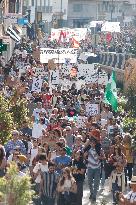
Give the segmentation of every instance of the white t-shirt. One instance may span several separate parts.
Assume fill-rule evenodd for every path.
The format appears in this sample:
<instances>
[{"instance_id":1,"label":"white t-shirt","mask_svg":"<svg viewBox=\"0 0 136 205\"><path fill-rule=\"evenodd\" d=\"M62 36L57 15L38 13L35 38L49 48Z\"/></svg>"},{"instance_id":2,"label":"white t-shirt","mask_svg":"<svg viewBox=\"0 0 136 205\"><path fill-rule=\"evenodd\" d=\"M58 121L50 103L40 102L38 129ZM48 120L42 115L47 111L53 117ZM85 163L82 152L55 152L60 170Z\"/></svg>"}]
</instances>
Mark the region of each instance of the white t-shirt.
<instances>
[{"instance_id":1,"label":"white t-shirt","mask_svg":"<svg viewBox=\"0 0 136 205\"><path fill-rule=\"evenodd\" d=\"M136 202L136 192L130 191L126 196L125 198L130 201L130 203L134 204L133 203L135 204Z\"/></svg>"},{"instance_id":2,"label":"white t-shirt","mask_svg":"<svg viewBox=\"0 0 136 205\"><path fill-rule=\"evenodd\" d=\"M32 137L35 138L40 138L43 134L42 135L42 130L47 128L48 127L44 124L43 124L37 123L39 124L35 123L33 125L32 133Z\"/></svg>"},{"instance_id":3,"label":"white t-shirt","mask_svg":"<svg viewBox=\"0 0 136 205\"><path fill-rule=\"evenodd\" d=\"M37 156L38 152L38 148L32 148L30 151L30 156L31 154L30 158L30 162L29 166L32 166L32 162L35 157Z\"/></svg>"},{"instance_id":4,"label":"white t-shirt","mask_svg":"<svg viewBox=\"0 0 136 205\"><path fill-rule=\"evenodd\" d=\"M42 163L37 163L33 170L33 174L34 172L35 174L39 171L43 172L47 172L48 170L48 162L46 165L40 164ZM36 183L40 183L41 181L41 175L40 174L36 177L35 181Z\"/></svg>"},{"instance_id":5,"label":"white t-shirt","mask_svg":"<svg viewBox=\"0 0 136 205\"><path fill-rule=\"evenodd\" d=\"M41 112L45 112L47 111L43 108L38 109L40 108L38 108L35 108L33 112L33 115L35 118L39 118L39 113Z\"/></svg>"}]
</instances>

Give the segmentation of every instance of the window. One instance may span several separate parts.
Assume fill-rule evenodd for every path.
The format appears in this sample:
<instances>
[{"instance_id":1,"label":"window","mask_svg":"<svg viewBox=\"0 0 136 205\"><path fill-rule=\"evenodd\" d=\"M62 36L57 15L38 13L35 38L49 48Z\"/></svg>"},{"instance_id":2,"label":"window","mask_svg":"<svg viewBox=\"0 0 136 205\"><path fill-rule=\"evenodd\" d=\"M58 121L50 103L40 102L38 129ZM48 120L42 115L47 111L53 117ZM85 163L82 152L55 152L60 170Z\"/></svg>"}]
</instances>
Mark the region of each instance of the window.
<instances>
[{"instance_id":1,"label":"window","mask_svg":"<svg viewBox=\"0 0 136 205\"><path fill-rule=\"evenodd\" d=\"M83 9L83 5L81 4L74 4L73 7L73 11L76 12L82 12Z\"/></svg>"}]
</instances>

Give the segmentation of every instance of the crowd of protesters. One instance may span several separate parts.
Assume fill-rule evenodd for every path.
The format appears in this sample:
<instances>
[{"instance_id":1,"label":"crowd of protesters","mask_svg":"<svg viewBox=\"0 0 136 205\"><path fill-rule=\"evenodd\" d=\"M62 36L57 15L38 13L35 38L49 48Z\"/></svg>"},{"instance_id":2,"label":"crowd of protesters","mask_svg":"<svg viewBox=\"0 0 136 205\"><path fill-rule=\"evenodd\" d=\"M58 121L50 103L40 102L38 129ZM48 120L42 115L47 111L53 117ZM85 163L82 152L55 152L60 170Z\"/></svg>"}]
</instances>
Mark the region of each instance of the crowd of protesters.
<instances>
[{"instance_id":1,"label":"crowd of protesters","mask_svg":"<svg viewBox=\"0 0 136 205\"><path fill-rule=\"evenodd\" d=\"M28 117L22 122L22 126L18 129L11 130L11 139L4 144L0 144L0 177L4 177L6 173L6 169L13 160L17 165L19 170L19 176L22 177L26 174L26 170L29 170L32 181L35 185L35 190L39 197L36 203L40 205L67 205L82 205L85 177L88 181L88 188L90 191L90 201L95 203L97 199L99 189L105 189L105 180L109 180L109 189L112 190L114 204L120 203L121 205L136 204L136 179L133 175L133 169L134 163L131 134L124 132L120 116L112 110L110 106L103 103L104 92L102 88L96 84L90 87L84 84L80 89L73 83L69 90L64 90L59 86L53 87L46 78L39 93L31 91L33 73L32 68L39 64L28 51L24 49L25 42L22 46L17 45L9 62L5 66L3 58L1 61L1 73L0 77L1 85L1 89L0 93L7 99L13 94L13 87L6 85L4 80L9 76L15 79L22 84L25 88L20 98L27 100L29 110ZM99 114L91 116L86 113L86 105L91 102L99 104ZM39 125L40 132L33 133L33 124ZM26 72L20 76L19 71L20 67L24 67L27 66ZM131 187L133 189L128 195L124 196L122 192ZM43 67L48 71L48 64ZM49 143L53 140L53 145ZM47 46L51 47L51 43Z\"/></svg>"}]
</instances>

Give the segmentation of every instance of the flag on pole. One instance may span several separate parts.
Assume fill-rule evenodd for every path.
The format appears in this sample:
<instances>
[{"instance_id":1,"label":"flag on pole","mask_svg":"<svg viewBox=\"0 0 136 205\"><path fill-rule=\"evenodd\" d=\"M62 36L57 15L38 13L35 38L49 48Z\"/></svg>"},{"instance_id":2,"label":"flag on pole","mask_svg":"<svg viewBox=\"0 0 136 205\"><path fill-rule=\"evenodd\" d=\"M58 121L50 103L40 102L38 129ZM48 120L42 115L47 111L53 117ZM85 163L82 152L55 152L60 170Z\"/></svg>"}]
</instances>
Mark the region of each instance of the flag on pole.
<instances>
[{"instance_id":1,"label":"flag on pole","mask_svg":"<svg viewBox=\"0 0 136 205\"><path fill-rule=\"evenodd\" d=\"M80 47L80 43L74 38L72 38L73 49L74 48L79 48Z\"/></svg>"},{"instance_id":2,"label":"flag on pole","mask_svg":"<svg viewBox=\"0 0 136 205\"><path fill-rule=\"evenodd\" d=\"M116 79L115 71L112 71L112 74L106 86L106 89L104 95L104 103L109 104L111 105L113 110L116 111L117 111L118 107L117 96Z\"/></svg>"}]
</instances>

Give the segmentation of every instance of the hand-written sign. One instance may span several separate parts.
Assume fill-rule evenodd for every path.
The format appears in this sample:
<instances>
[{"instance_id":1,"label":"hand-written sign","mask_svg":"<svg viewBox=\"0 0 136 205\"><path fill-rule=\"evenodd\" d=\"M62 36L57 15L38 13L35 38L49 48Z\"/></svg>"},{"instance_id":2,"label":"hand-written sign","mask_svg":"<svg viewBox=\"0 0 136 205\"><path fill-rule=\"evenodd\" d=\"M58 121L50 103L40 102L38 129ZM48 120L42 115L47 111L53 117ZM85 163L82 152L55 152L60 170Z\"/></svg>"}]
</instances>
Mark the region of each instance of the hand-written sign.
<instances>
[{"instance_id":1,"label":"hand-written sign","mask_svg":"<svg viewBox=\"0 0 136 205\"><path fill-rule=\"evenodd\" d=\"M86 112L87 116L95 116L99 114L99 104L95 104L89 103L86 105Z\"/></svg>"},{"instance_id":2,"label":"hand-written sign","mask_svg":"<svg viewBox=\"0 0 136 205\"><path fill-rule=\"evenodd\" d=\"M47 72L46 73L43 67L33 67L34 76L46 76Z\"/></svg>"},{"instance_id":3,"label":"hand-written sign","mask_svg":"<svg viewBox=\"0 0 136 205\"><path fill-rule=\"evenodd\" d=\"M39 92L41 92L42 83L43 81L41 77L36 77L38 78L35 77L33 78L32 91Z\"/></svg>"},{"instance_id":4,"label":"hand-written sign","mask_svg":"<svg viewBox=\"0 0 136 205\"><path fill-rule=\"evenodd\" d=\"M55 49L45 48L41 48L40 51L40 62L43 63L48 63L49 61L49 60L53 59L54 61L54 63L65 63L65 59L69 58L71 63L76 63L77 61L77 50L73 48L65 48Z\"/></svg>"}]
</instances>

